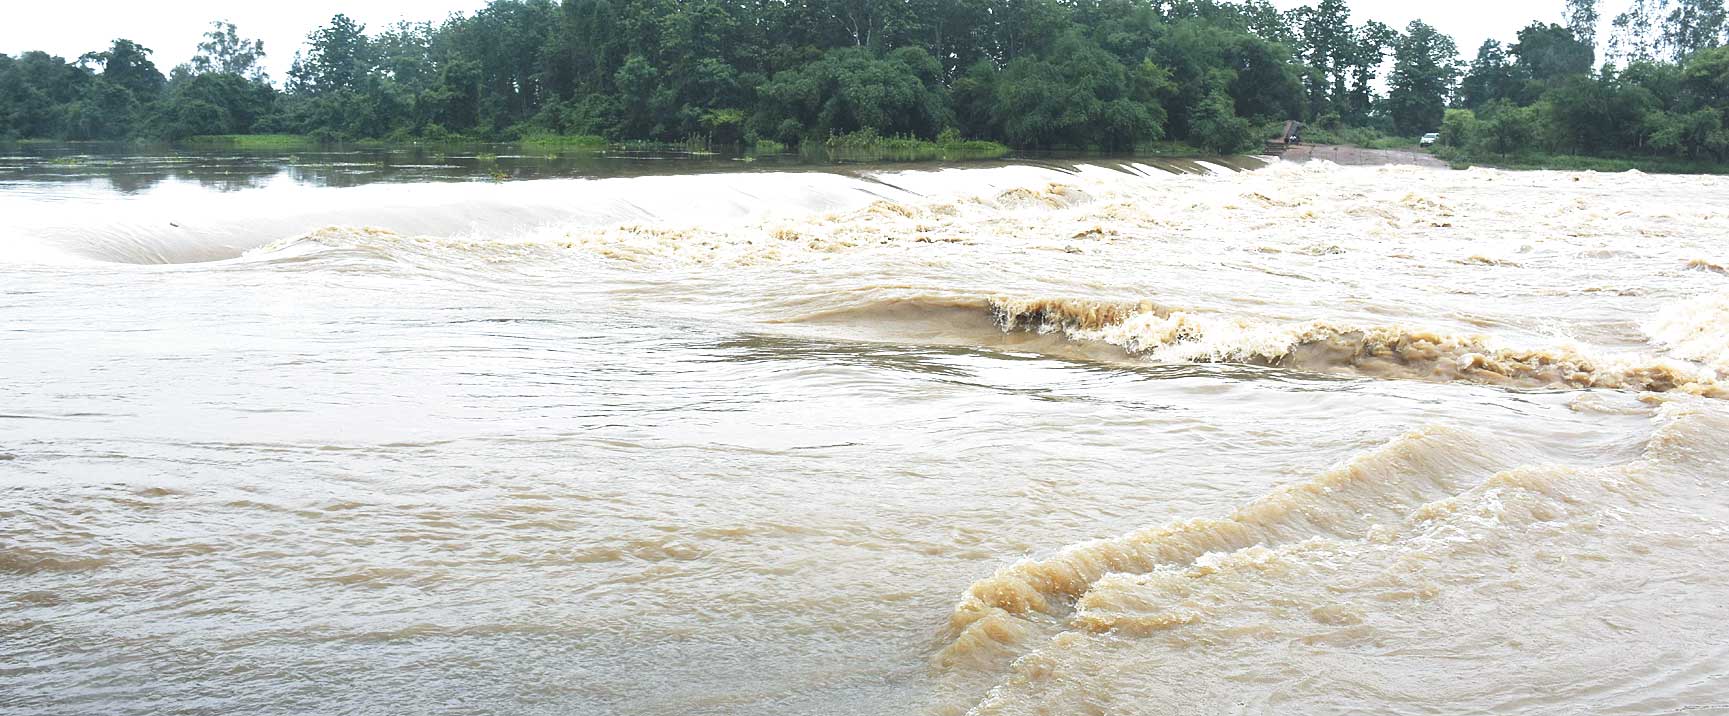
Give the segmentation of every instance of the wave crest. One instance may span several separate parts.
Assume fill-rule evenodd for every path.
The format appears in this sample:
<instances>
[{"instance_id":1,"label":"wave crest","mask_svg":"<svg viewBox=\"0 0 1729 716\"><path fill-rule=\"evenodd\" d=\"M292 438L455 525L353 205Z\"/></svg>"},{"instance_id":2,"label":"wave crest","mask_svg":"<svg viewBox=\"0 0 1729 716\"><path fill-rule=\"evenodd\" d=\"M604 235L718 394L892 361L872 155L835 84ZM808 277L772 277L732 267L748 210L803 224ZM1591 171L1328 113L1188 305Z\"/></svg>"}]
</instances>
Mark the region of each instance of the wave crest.
<instances>
[{"instance_id":1,"label":"wave crest","mask_svg":"<svg viewBox=\"0 0 1729 716\"><path fill-rule=\"evenodd\" d=\"M1018 561L971 585L954 609L948 622L949 643L937 656L937 664L948 666L990 659L1013 651L1029 629L1019 621L1039 615L1060 616L1107 574L1145 574L1163 566L1188 564L1205 554L1324 535L1351 535L1445 494L1455 492L1467 480L1503 464L1489 442L1455 429L1436 427L1415 431L1305 482L1286 485L1246 505L1223 519L1197 519L1143 530L1120 537L1077 544L1044 559Z\"/></svg>"},{"instance_id":2,"label":"wave crest","mask_svg":"<svg viewBox=\"0 0 1729 716\"><path fill-rule=\"evenodd\" d=\"M963 626L938 661L946 666L982 665L982 672L952 671L958 681L988 677L996 683L969 714L1071 713L1097 693L1110 693L1122 713L1225 712L1241 706L1244 698L1274 698L1301 705L1330 704L1341 688L1367 687L1370 702L1433 704L1486 712L1546 680L1569 685L1588 672L1604 686L1627 687L1610 666L1630 654L1672 654L1677 630L1720 640L1722 579L1674 580L1652 576L1695 571L1728 557L1721 539L1724 451L1720 437L1729 424L1708 402L1664 402L1643 450L1626 462L1579 466L1522 463L1533 450L1490 436L1437 428L1412 433L1309 481L1280 488L1222 520L1193 521L1067 548L1053 558L1008 566L964 595L956 615L984 614ZM1433 674L1460 653L1489 652L1511 668L1483 674L1464 692L1434 683ZM1289 667L1275 695L1261 685L1218 677L1246 663L1260 674ZM1050 593L1054 614L1015 615L1022 602L991 602L996 595ZM1663 673L1669 687L1696 681L1688 664ZM1398 655L1386 660L1362 660L1365 648Z\"/></svg>"},{"instance_id":3,"label":"wave crest","mask_svg":"<svg viewBox=\"0 0 1729 716\"><path fill-rule=\"evenodd\" d=\"M1729 291L1723 291L1678 304L1665 309L1646 327L1646 333L1655 340L1668 346L1672 355L1706 364L1720 371L1729 371Z\"/></svg>"},{"instance_id":4,"label":"wave crest","mask_svg":"<svg viewBox=\"0 0 1729 716\"><path fill-rule=\"evenodd\" d=\"M1727 398L1729 391L1717 381L1715 372L1673 360L1599 358L1572 347L1522 348L1508 346L1491 337L1391 326L1357 326L1326 321L1278 322L1207 314L1170 308L1147 302L1135 304L1071 300L991 301L991 313L1003 330L1061 334L1071 339L1111 344L1137 355L1168 362L1225 362L1324 372L1347 372L1375 377L1473 382L1514 387L1598 388L1656 392L1678 391ZM1715 333L1713 340L1723 342L1718 355L1729 354L1729 333ZM1711 309L1729 313L1729 301Z\"/></svg>"}]
</instances>

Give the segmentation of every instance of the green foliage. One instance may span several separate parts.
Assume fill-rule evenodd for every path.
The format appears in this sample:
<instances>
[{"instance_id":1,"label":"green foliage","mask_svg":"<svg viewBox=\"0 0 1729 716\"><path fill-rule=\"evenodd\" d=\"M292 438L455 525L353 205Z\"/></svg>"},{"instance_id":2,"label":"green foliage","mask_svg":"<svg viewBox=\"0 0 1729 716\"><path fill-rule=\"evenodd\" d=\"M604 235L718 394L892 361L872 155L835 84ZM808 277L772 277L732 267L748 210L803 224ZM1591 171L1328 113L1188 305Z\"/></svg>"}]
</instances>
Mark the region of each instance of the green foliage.
<instances>
[{"instance_id":1,"label":"green foliage","mask_svg":"<svg viewBox=\"0 0 1729 716\"><path fill-rule=\"evenodd\" d=\"M155 134L172 139L198 135L246 134L252 131L273 111L277 94L269 84L237 74L221 72L210 72L187 77L178 77L169 84L165 105L156 118Z\"/></svg>"},{"instance_id":2,"label":"green foliage","mask_svg":"<svg viewBox=\"0 0 1729 716\"><path fill-rule=\"evenodd\" d=\"M1445 156L1454 170L1477 165L1488 165L1507 169L1530 170L1619 172L1634 170L1650 173L1681 174L1729 174L1729 163L1658 156L1641 155L1606 157L1554 154L1539 150L1531 150L1504 157L1484 157L1453 155Z\"/></svg>"},{"instance_id":3,"label":"green foliage","mask_svg":"<svg viewBox=\"0 0 1729 716\"><path fill-rule=\"evenodd\" d=\"M753 153L766 154L779 154L787 151L787 146L774 140L758 138L748 142L748 147Z\"/></svg>"},{"instance_id":4,"label":"green foliage","mask_svg":"<svg viewBox=\"0 0 1729 716\"><path fill-rule=\"evenodd\" d=\"M1720 47L1701 51L1690 58L1681 73L1681 84L1697 103L1720 108L1729 105L1729 47Z\"/></svg>"},{"instance_id":5,"label":"green foliage","mask_svg":"<svg viewBox=\"0 0 1729 716\"><path fill-rule=\"evenodd\" d=\"M205 41L198 45L199 52L190 62L190 71L199 74L226 74L261 82L268 81L261 64L265 54L263 41L243 39L239 36L235 24L218 20L212 23L212 29L205 34Z\"/></svg>"},{"instance_id":6,"label":"green foliage","mask_svg":"<svg viewBox=\"0 0 1729 716\"><path fill-rule=\"evenodd\" d=\"M1485 122L1477 133L1478 147L1503 157L1532 145L1540 130L1538 109L1534 107L1507 107L1493 113L1492 117Z\"/></svg>"},{"instance_id":7,"label":"green foliage","mask_svg":"<svg viewBox=\"0 0 1729 716\"><path fill-rule=\"evenodd\" d=\"M1653 147L1683 155L1690 159L1698 159L1704 156L1721 157L1725 149L1729 149L1729 133L1725 133L1722 110L1708 108L1681 115L1662 113L1651 118L1654 128L1649 141Z\"/></svg>"},{"instance_id":8,"label":"green foliage","mask_svg":"<svg viewBox=\"0 0 1729 716\"><path fill-rule=\"evenodd\" d=\"M1676 61L1683 61L1700 51L1721 46L1729 14L1726 12L1723 0L1675 0L1663 23L1660 35L1663 44L1669 49Z\"/></svg>"},{"instance_id":9,"label":"green foliage","mask_svg":"<svg viewBox=\"0 0 1729 716\"><path fill-rule=\"evenodd\" d=\"M537 151L558 150L599 150L608 147L608 142L604 137L592 135L565 135L545 133L523 135L519 142L523 147ZM449 135L438 128L442 134L439 139L448 141Z\"/></svg>"},{"instance_id":10,"label":"green foliage","mask_svg":"<svg viewBox=\"0 0 1729 716\"><path fill-rule=\"evenodd\" d=\"M344 14L309 33L280 89L261 70L265 47L225 21L211 24L191 61L162 76L148 49L123 39L71 62L39 52L0 57L0 138L116 139L155 138L266 147L289 141L512 142L552 152L626 143L826 152L931 156L990 155L1012 146L1227 153L1251 149L1293 119L1305 121L1307 141L1407 148L1413 136L1440 129L1439 153L1463 163L1485 156L1512 163L1525 156L1667 157L1679 163L1729 159L1729 49L1722 48L1723 0L1635 0L1617 17L1610 49L1626 69L1594 69L1597 0L1566 0L1563 24L1532 22L1511 43L1486 42L1463 75L1453 41L1419 20L1399 32L1375 22L1352 24L1348 0L1318 0L1286 14L1263 0L813 0L797 3L702 0L491 0L476 12L370 30ZM1390 52L1394 64L1382 95L1380 73Z\"/></svg>"},{"instance_id":11,"label":"green foliage","mask_svg":"<svg viewBox=\"0 0 1729 716\"><path fill-rule=\"evenodd\" d=\"M1445 142L1453 159L1465 160L1486 157L1508 163L1559 165L1563 164L1586 165L1582 157L1612 158L1637 164L1667 157L1670 167L1729 159L1729 129L1724 128L1724 112L1729 109L1729 50L1713 48L1694 53L1684 67L1652 61L1636 61L1620 74L1607 70L1597 74L1577 74L1553 81L1536 102L1522 106L1506 98L1483 107L1470 143Z\"/></svg>"},{"instance_id":12,"label":"green foliage","mask_svg":"<svg viewBox=\"0 0 1729 716\"><path fill-rule=\"evenodd\" d=\"M1510 60L1508 54L1498 41L1488 39L1479 49L1460 85L1457 101L1466 108L1478 109L1494 101L1516 97L1523 84L1519 77L1519 72Z\"/></svg>"},{"instance_id":13,"label":"green foliage","mask_svg":"<svg viewBox=\"0 0 1729 716\"><path fill-rule=\"evenodd\" d=\"M935 142L910 136L884 136L868 128L859 131L831 136L821 145L831 156L844 159L976 159L1001 157L1009 151L1008 147L998 143L980 140L964 140L953 130L945 131Z\"/></svg>"},{"instance_id":14,"label":"green foliage","mask_svg":"<svg viewBox=\"0 0 1729 716\"><path fill-rule=\"evenodd\" d=\"M1564 14L1567 28L1586 45L1594 48L1596 44L1596 34L1601 16L1598 6L1598 0L1566 0L1566 10Z\"/></svg>"},{"instance_id":15,"label":"green foliage","mask_svg":"<svg viewBox=\"0 0 1729 716\"><path fill-rule=\"evenodd\" d=\"M1390 79L1388 106L1394 125L1401 134L1417 135L1436 130L1442 121L1447 98L1451 95L1452 86L1457 76L1457 50L1452 40L1420 20L1410 23L1395 53L1395 67Z\"/></svg>"},{"instance_id":16,"label":"green foliage","mask_svg":"<svg viewBox=\"0 0 1729 716\"><path fill-rule=\"evenodd\" d=\"M330 25L316 30L308 36L306 51L304 55L298 53L289 74L288 88L291 93L316 95L359 89L375 67L374 52L365 33L365 27L343 14L334 16Z\"/></svg>"},{"instance_id":17,"label":"green foliage","mask_svg":"<svg viewBox=\"0 0 1729 716\"><path fill-rule=\"evenodd\" d=\"M1401 148L1413 146L1417 143L1415 138L1391 136L1373 127L1348 127L1336 125L1333 129L1318 127L1306 128L1303 132L1304 141L1311 144L1340 145L1370 148ZM1282 122L1280 126L1267 128L1259 134L1266 136L1276 137L1282 129Z\"/></svg>"},{"instance_id":18,"label":"green foliage","mask_svg":"<svg viewBox=\"0 0 1729 716\"><path fill-rule=\"evenodd\" d=\"M1550 142L1558 148L1577 153L1600 153L1610 151L1632 143L1644 117L1654 110L1655 101L1649 92L1622 84L1606 77L1574 76L1543 95L1544 116L1539 120L1545 125Z\"/></svg>"},{"instance_id":19,"label":"green foliage","mask_svg":"<svg viewBox=\"0 0 1729 716\"><path fill-rule=\"evenodd\" d=\"M759 134L793 146L808 138L870 130L883 135L933 137L951 121L946 93L938 80L940 66L919 48L905 48L881 57L869 50L857 47L832 50L801 68L779 72L758 90L762 99L753 125Z\"/></svg>"},{"instance_id":20,"label":"green foliage","mask_svg":"<svg viewBox=\"0 0 1729 716\"><path fill-rule=\"evenodd\" d=\"M79 140L120 139L134 134L140 103L139 98L125 87L114 84L102 78L97 78L85 85L78 98L64 108L61 130L65 138Z\"/></svg>"},{"instance_id":21,"label":"green foliage","mask_svg":"<svg viewBox=\"0 0 1729 716\"><path fill-rule=\"evenodd\" d=\"M1016 146L1044 147L1061 146L1124 149L1162 137L1166 111L1157 99L1170 88L1169 73L1148 61L1131 69L1078 33L1061 38L1046 59L1020 58L1009 63L1001 72L982 80L990 89L988 104L992 130Z\"/></svg>"},{"instance_id":22,"label":"green foliage","mask_svg":"<svg viewBox=\"0 0 1729 716\"><path fill-rule=\"evenodd\" d=\"M1480 131L1481 124L1472 110L1466 109L1447 109L1439 133L1438 145L1442 147L1463 148L1470 146Z\"/></svg>"},{"instance_id":23,"label":"green foliage","mask_svg":"<svg viewBox=\"0 0 1729 716\"><path fill-rule=\"evenodd\" d=\"M1246 119L1236 116L1230 98L1220 89L1214 92L1193 114L1191 138L1208 151L1217 154L1231 154L1251 148L1256 139L1252 131L1252 124Z\"/></svg>"},{"instance_id":24,"label":"green foliage","mask_svg":"<svg viewBox=\"0 0 1729 716\"><path fill-rule=\"evenodd\" d=\"M163 90L166 80L149 58L152 51L129 40L116 39L109 50L89 53L80 58L80 64L101 66L100 79L129 93L138 101L146 101L153 98Z\"/></svg>"},{"instance_id":25,"label":"green foliage","mask_svg":"<svg viewBox=\"0 0 1729 716\"><path fill-rule=\"evenodd\" d=\"M1591 71L1595 60L1594 48L1575 37L1572 30L1557 24L1534 23L1519 31L1518 41L1510 48L1524 79L1545 83L1564 78L1586 74Z\"/></svg>"},{"instance_id":26,"label":"green foliage","mask_svg":"<svg viewBox=\"0 0 1729 716\"><path fill-rule=\"evenodd\" d=\"M1392 136L1384 136L1361 145L1371 149L1392 150L1415 149L1419 147L1419 143L1416 138Z\"/></svg>"},{"instance_id":27,"label":"green foliage","mask_svg":"<svg viewBox=\"0 0 1729 716\"><path fill-rule=\"evenodd\" d=\"M936 138L946 130L1017 145L1128 149L1165 138L1190 139L1190 117L1221 88L1239 119L1300 117L1303 70L1292 59L1296 34L1269 4L1110 2L926 0L814 0L808 4L586 0L492 0L476 13L371 30L341 13L308 35L279 91L261 72L265 47L226 21L211 24L192 61L165 78L149 64L149 51L123 40L75 65L37 53L0 62L0 136L86 138L223 136L256 132L300 135L321 141L581 138L731 145L772 142L788 145L871 129L884 137ZM1371 78L1377 58L1358 57L1352 78ZM1209 133L1236 124L1208 106ZM1376 98L1364 91L1353 104L1368 114ZM1387 33L1353 36L1353 51Z\"/></svg>"},{"instance_id":28,"label":"green foliage","mask_svg":"<svg viewBox=\"0 0 1729 716\"><path fill-rule=\"evenodd\" d=\"M294 150L314 147L318 144L305 136L282 134L231 134L227 135L198 135L183 137L181 143L191 146L220 147L244 150Z\"/></svg>"},{"instance_id":29,"label":"green foliage","mask_svg":"<svg viewBox=\"0 0 1729 716\"><path fill-rule=\"evenodd\" d=\"M658 73L645 57L638 55L631 55L613 76L613 83L618 88L620 103L616 134L628 137L646 137L658 135L658 119L667 112L670 98L660 92Z\"/></svg>"},{"instance_id":30,"label":"green foliage","mask_svg":"<svg viewBox=\"0 0 1729 716\"><path fill-rule=\"evenodd\" d=\"M1661 32L1659 12L1669 0L1632 0L1628 7L1612 20L1613 33L1610 39L1611 52L1633 61L1653 61L1659 57L1659 36Z\"/></svg>"},{"instance_id":31,"label":"green foliage","mask_svg":"<svg viewBox=\"0 0 1729 716\"><path fill-rule=\"evenodd\" d=\"M1349 68L1358 53L1353 29L1349 22L1350 12L1345 0L1322 0L1316 6L1297 9L1293 17L1301 38L1301 53L1313 73L1307 78L1310 116L1317 116L1338 111L1349 80Z\"/></svg>"},{"instance_id":32,"label":"green foliage","mask_svg":"<svg viewBox=\"0 0 1729 716\"><path fill-rule=\"evenodd\" d=\"M1170 140L1153 141L1137 145L1133 152L1138 155L1167 157L1193 157L1207 152L1199 147L1186 142Z\"/></svg>"},{"instance_id":33,"label":"green foliage","mask_svg":"<svg viewBox=\"0 0 1729 716\"><path fill-rule=\"evenodd\" d=\"M1290 49L1228 26L1204 22L1197 19L1182 19L1172 24L1165 36L1153 44L1154 63L1169 71L1172 88L1159 96L1169 115L1167 135L1186 139L1192 135L1191 115L1221 86L1231 95L1234 112L1240 116L1284 120L1302 118L1304 104L1303 69L1290 60Z\"/></svg>"},{"instance_id":34,"label":"green foliage","mask_svg":"<svg viewBox=\"0 0 1729 716\"><path fill-rule=\"evenodd\" d=\"M90 71L41 52L26 52L16 59L0 54L0 136L31 138L64 138L67 133L67 116L70 105L84 94L85 88L95 80Z\"/></svg>"}]
</instances>

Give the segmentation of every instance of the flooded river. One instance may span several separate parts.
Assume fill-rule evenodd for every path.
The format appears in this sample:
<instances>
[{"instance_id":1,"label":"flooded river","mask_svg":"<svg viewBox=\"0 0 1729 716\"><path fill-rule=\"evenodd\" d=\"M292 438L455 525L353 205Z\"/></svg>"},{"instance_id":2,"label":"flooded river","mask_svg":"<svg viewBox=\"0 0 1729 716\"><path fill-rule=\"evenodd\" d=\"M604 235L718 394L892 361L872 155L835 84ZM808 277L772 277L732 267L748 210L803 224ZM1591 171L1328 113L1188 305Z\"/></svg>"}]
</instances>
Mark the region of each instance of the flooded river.
<instances>
[{"instance_id":1,"label":"flooded river","mask_svg":"<svg viewBox=\"0 0 1729 716\"><path fill-rule=\"evenodd\" d=\"M957 165L802 166L720 159L551 166L505 157L258 159L11 154L0 161L0 714L1165 714L1704 713L1729 709L1729 178L1668 176L1041 158Z\"/></svg>"}]
</instances>

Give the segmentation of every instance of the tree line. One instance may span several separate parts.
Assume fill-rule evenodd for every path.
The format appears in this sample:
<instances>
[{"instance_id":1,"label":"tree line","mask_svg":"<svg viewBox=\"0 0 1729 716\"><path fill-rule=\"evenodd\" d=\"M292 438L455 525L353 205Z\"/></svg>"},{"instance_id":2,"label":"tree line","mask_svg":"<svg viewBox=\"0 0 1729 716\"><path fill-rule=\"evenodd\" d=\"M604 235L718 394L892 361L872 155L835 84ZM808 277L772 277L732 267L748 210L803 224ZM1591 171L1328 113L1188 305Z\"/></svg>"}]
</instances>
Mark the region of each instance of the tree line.
<instances>
[{"instance_id":1,"label":"tree line","mask_svg":"<svg viewBox=\"0 0 1729 716\"><path fill-rule=\"evenodd\" d=\"M879 136L989 139L1017 147L1124 150L1156 140L1178 140L1216 153L1245 150L1290 118L1330 131L1352 129L1409 137L1446 126L1445 141L1455 149L1501 150L1532 143L1579 152L1639 151L1724 156L1724 0L1639 0L1612 21L1611 53L1629 60L1624 69L1596 63L1597 1L1567 0L1559 23L1534 22L1508 47L1491 40L1467 66L1452 39L1419 20L1399 29L1376 22L1353 24L1346 0L1327 0L1286 12L1257 0L494 0L478 12L370 31L344 14L312 32L279 85L263 71L264 46L226 22L214 23L193 60L162 75L149 49L125 39L70 61L40 52L0 57L0 138L175 139L201 135L288 133L323 139L514 139L537 135L591 135L617 140L793 145L863 132Z\"/></svg>"},{"instance_id":2,"label":"tree line","mask_svg":"<svg viewBox=\"0 0 1729 716\"><path fill-rule=\"evenodd\" d=\"M1595 32L1599 19L1594 2L1569 1L1568 24L1534 23L1519 32L1513 44L1485 41L1467 67L1441 131L1441 143L1458 156L1487 158L1542 153L1599 156L1659 156L1718 162L1729 160L1729 133L1724 116L1729 110L1729 48L1724 47L1727 15L1722 0L1636 0L1612 21L1611 53L1625 64L1597 63Z\"/></svg>"}]
</instances>

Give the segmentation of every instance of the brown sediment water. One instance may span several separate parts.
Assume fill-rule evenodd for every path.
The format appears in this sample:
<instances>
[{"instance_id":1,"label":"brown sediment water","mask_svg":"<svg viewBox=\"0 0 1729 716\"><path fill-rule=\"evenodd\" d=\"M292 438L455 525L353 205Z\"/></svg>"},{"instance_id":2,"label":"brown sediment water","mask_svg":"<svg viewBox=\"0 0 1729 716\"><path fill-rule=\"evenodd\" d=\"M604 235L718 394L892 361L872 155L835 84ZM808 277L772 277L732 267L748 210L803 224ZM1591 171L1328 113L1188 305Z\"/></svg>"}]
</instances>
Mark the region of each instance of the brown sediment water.
<instances>
[{"instance_id":1,"label":"brown sediment water","mask_svg":"<svg viewBox=\"0 0 1729 716\"><path fill-rule=\"evenodd\" d=\"M1243 163L1075 161L339 187L273 182L221 190L170 181L140 193L47 177L0 186L0 638L0 713L996 714L1671 713L1729 705L1729 287L1722 272L1729 180L1708 177Z\"/></svg>"}]
</instances>

